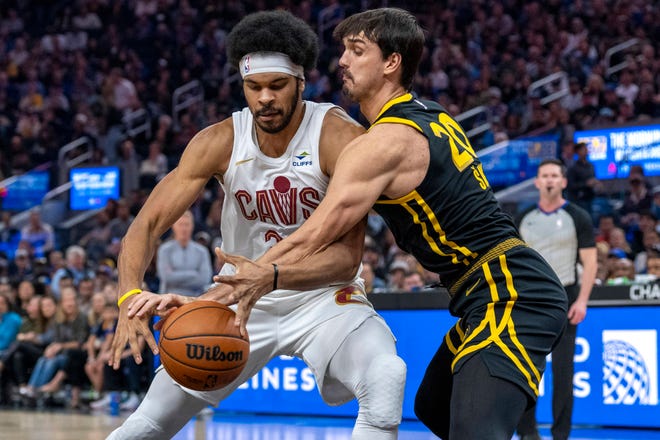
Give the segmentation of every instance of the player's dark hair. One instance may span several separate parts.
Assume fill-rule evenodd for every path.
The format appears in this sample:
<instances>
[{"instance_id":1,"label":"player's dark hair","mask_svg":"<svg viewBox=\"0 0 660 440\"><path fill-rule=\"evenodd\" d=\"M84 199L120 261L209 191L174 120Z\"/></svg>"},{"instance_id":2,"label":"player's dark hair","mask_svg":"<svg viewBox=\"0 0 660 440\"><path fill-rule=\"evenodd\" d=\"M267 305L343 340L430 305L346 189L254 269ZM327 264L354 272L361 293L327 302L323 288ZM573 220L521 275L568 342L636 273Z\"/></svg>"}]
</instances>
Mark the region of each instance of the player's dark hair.
<instances>
[{"instance_id":1,"label":"player's dark hair","mask_svg":"<svg viewBox=\"0 0 660 440\"><path fill-rule=\"evenodd\" d=\"M232 29L227 38L227 53L230 64L237 68L242 57L248 53L259 52L279 52L288 55L292 62L302 66L307 71L314 69L319 52L317 36L307 23L286 11L277 10L275 11L263 11L247 15Z\"/></svg>"},{"instance_id":2,"label":"player's dark hair","mask_svg":"<svg viewBox=\"0 0 660 440\"><path fill-rule=\"evenodd\" d=\"M539 170L545 165L551 164L559 166L562 176L565 177L567 176L567 171L566 167L562 161L558 159L552 158L548 158L550 159L546 159L542 160L538 167L537 172L537 176L538 174L538 170Z\"/></svg>"},{"instance_id":3,"label":"player's dark hair","mask_svg":"<svg viewBox=\"0 0 660 440\"><path fill-rule=\"evenodd\" d=\"M425 42L424 32L413 15L407 11L397 8L380 8L359 13L351 16L342 21L334 30L333 35L339 41L348 36L356 36L363 32L365 37L378 45L384 60L393 53L399 53L402 58L402 72L400 81L403 88L410 89L415 74L419 65Z\"/></svg>"}]
</instances>

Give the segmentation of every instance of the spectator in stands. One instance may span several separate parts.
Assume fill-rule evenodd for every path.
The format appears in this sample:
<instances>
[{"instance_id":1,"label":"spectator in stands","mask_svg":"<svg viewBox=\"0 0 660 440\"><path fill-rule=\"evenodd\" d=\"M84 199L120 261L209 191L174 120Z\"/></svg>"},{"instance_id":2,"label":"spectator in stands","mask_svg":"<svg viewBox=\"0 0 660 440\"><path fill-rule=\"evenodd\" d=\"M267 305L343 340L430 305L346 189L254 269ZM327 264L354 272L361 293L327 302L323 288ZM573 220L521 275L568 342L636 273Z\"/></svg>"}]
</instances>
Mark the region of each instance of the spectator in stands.
<instances>
[{"instance_id":1,"label":"spectator in stands","mask_svg":"<svg viewBox=\"0 0 660 440\"><path fill-rule=\"evenodd\" d=\"M122 198L116 202L116 217L109 221L108 227L110 232L109 237L110 242L119 241L123 238L134 217L130 214L130 208L126 200Z\"/></svg>"},{"instance_id":2,"label":"spectator in stands","mask_svg":"<svg viewBox=\"0 0 660 440\"><path fill-rule=\"evenodd\" d=\"M108 300L103 292L95 292L92 296L89 309L86 314L89 327L93 329L101 323L103 318L103 314L106 304L108 304Z\"/></svg>"},{"instance_id":3,"label":"spectator in stands","mask_svg":"<svg viewBox=\"0 0 660 440\"><path fill-rule=\"evenodd\" d=\"M140 188L151 189L166 175L169 170L167 158L162 152L162 148L159 141L154 141L149 144L149 152L148 157L142 160L140 164L139 175L140 173Z\"/></svg>"},{"instance_id":4,"label":"spectator in stands","mask_svg":"<svg viewBox=\"0 0 660 440\"><path fill-rule=\"evenodd\" d=\"M585 86L582 92L583 100L583 108L590 114L597 113L600 108L605 88L605 83L602 77L598 74L594 72L589 75Z\"/></svg>"},{"instance_id":5,"label":"spectator in stands","mask_svg":"<svg viewBox=\"0 0 660 440\"><path fill-rule=\"evenodd\" d=\"M12 283L17 284L24 279L31 277L33 272L32 263L29 252L24 248L20 248L16 250L13 261L9 263L8 272L9 279Z\"/></svg>"},{"instance_id":6,"label":"spectator in stands","mask_svg":"<svg viewBox=\"0 0 660 440\"><path fill-rule=\"evenodd\" d=\"M374 272L373 266L367 262L362 262L362 271L360 275L364 280L365 284L365 293L369 294L376 293L383 293L386 289L386 284L384 280L376 276Z\"/></svg>"},{"instance_id":7,"label":"spectator in stands","mask_svg":"<svg viewBox=\"0 0 660 440\"><path fill-rule=\"evenodd\" d=\"M424 287L424 283L421 275L419 272L413 271L414 272L409 272L404 276L403 285L403 291L408 292L417 292L421 291Z\"/></svg>"},{"instance_id":8,"label":"spectator in stands","mask_svg":"<svg viewBox=\"0 0 660 440\"><path fill-rule=\"evenodd\" d=\"M639 274L646 274L647 261L650 255L660 251L660 233L654 229L651 230L647 230L643 235L643 250L636 254L634 261L635 272Z\"/></svg>"},{"instance_id":9,"label":"spectator in stands","mask_svg":"<svg viewBox=\"0 0 660 440\"><path fill-rule=\"evenodd\" d=\"M59 250L54 250L49 253L47 257L47 261L46 265L50 281L52 277L59 269L66 267L66 263L63 252Z\"/></svg>"},{"instance_id":10,"label":"spectator in stands","mask_svg":"<svg viewBox=\"0 0 660 440\"><path fill-rule=\"evenodd\" d=\"M8 403L10 400L10 383L13 379L18 384L25 385L29 377L28 374L43 350L41 346L37 341L38 337L44 332L47 321L42 314L40 304L42 297L33 297L26 307L27 316L22 319L15 341L0 356L0 403ZM52 303L52 315L54 315L56 305Z\"/></svg>"},{"instance_id":11,"label":"spectator in stands","mask_svg":"<svg viewBox=\"0 0 660 440\"><path fill-rule=\"evenodd\" d=\"M70 278L72 281L72 285L77 287L79 285L80 281L86 278L92 278L95 274L87 267L86 252L82 247L77 245L72 245L66 249L66 266L57 270L54 274L50 285L51 291L58 299L60 297L61 281L64 278Z\"/></svg>"},{"instance_id":12,"label":"spectator in stands","mask_svg":"<svg viewBox=\"0 0 660 440\"><path fill-rule=\"evenodd\" d=\"M596 242L605 242L609 245L611 231L617 227L615 220L614 214L602 214L599 218L597 228Z\"/></svg>"},{"instance_id":13,"label":"spectator in stands","mask_svg":"<svg viewBox=\"0 0 660 440\"><path fill-rule=\"evenodd\" d=\"M595 284L598 285L604 285L608 277L610 269L609 266L609 256L610 248L608 243L603 241L596 241L597 256L598 262Z\"/></svg>"},{"instance_id":14,"label":"spectator in stands","mask_svg":"<svg viewBox=\"0 0 660 440\"><path fill-rule=\"evenodd\" d=\"M173 293L190 296L198 296L202 294L205 288L211 284L212 270L211 258L206 248L192 240L192 236L194 229L194 220L192 212L188 210L171 226L173 238L160 245L157 252L157 271L160 282L160 293Z\"/></svg>"},{"instance_id":15,"label":"spectator in stands","mask_svg":"<svg viewBox=\"0 0 660 440\"><path fill-rule=\"evenodd\" d=\"M560 155L559 159L563 162L567 169L571 167L575 162L575 145L572 139L565 139L561 144L561 148Z\"/></svg>"},{"instance_id":16,"label":"spectator in stands","mask_svg":"<svg viewBox=\"0 0 660 440\"><path fill-rule=\"evenodd\" d=\"M118 315L118 308L114 302L105 302L104 296L100 294L104 302L102 304L102 318L92 326L89 337L86 343L87 355L87 361L85 367L85 371L91 383L93 388L99 395L102 391L104 367L107 363L110 357L110 348L112 339L116 326ZM96 408L93 402L90 406L95 410Z\"/></svg>"},{"instance_id":17,"label":"spectator in stands","mask_svg":"<svg viewBox=\"0 0 660 440\"><path fill-rule=\"evenodd\" d=\"M111 258L106 258L98 263L96 270L96 276L94 280L94 290L102 291L107 284L117 279L116 270L116 262Z\"/></svg>"},{"instance_id":18,"label":"spectator in stands","mask_svg":"<svg viewBox=\"0 0 660 440\"><path fill-rule=\"evenodd\" d=\"M110 219L109 219L107 210L99 210L94 217L92 229L80 238L78 244L84 247L90 261L99 262L107 254L107 247L110 237L110 231L109 227Z\"/></svg>"},{"instance_id":19,"label":"spectator in stands","mask_svg":"<svg viewBox=\"0 0 660 440\"><path fill-rule=\"evenodd\" d=\"M570 112L574 112L579 109L583 107L583 95L579 80L575 77L569 77L569 89L568 94L564 96L561 100L561 106Z\"/></svg>"},{"instance_id":20,"label":"spectator in stands","mask_svg":"<svg viewBox=\"0 0 660 440\"><path fill-rule=\"evenodd\" d=\"M627 238L630 244L633 254L637 254L645 250L644 240L644 236L647 232L656 230L658 223L658 219L649 209L640 211L639 216L638 224L630 229L627 235Z\"/></svg>"},{"instance_id":21,"label":"spectator in stands","mask_svg":"<svg viewBox=\"0 0 660 440\"><path fill-rule=\"evenodd\" d=\"M79 407L80 388L85 378L84 367L86 353L83 349L89 333L89 328L86 317L80 313L77 304L77 291L72 287L63 289L59 313L56 323L44 338L48 343L43 354L37 362L28 383L28 388L24 390L23 394L29 397L35 396L36 392L50 393L57 392L66 379L72 386L72 392L69 406L74 409Z\"/></svg>"},{"instance_id":22,"label":"spectator in stands","mask_svg":"<svg viewBox=\"0 0 660 440\"><path fill-rule=\"evenodd\" d=\"M627 285L632 283L635 279L635 270L633 261L628 258L615 258L612 262L610 271L606 283L608 285Z\"/></svg>"},{"instance_id":23,"label":"spectator in stands","mask_svg":"<svg viewBox=\"0 0 660 440\"><path fill-rule=\"evenodd\" d=\"M11 225L11 221L12 215L10 211L2 211L0 214L0 251L4 252L7 258L13 258L13 254L17 246L20 239L20 231Z\"/></svg>"},{"instance_id":24,"label":"spectator in stands","mask_svg":"<svg viewBox=\"0 0 660 440\"><path fill-rule=\"evenodd\" d=\"M139 179L139 174L140 160L136 150L135 141L128 137L119 143L117 155L118 159L118 163L121 171L121 187L122 195L126 196L132 191L138 188L140 184Z\"/></svg>"},{"instance_id":25,"label":"spectator in stands","mask_svg":"<svg viewBox=\"0 0 660 440\"><path fill-rule=\"evenodd\" d=\"M318 69L314 69L309 71L307 76L303 93L303 99L317 102L326 101L331 91L329 79L326 74L322 74Z\"/></svg>"},{"instance_id":26,"label":"spectator in stands","mask_svg":"<svg viewBox=\"0 0 660 440\"><path fill-rule=\"evenodd\" d=\"M13 310L13 305L8 296L4 294L0 294L0 358L15 340L21 325L22 320L19 314Z\"/></svg>"},{"instance_id":27,"label":"spectator in stands","mask_svg":"<svg viewBox=\"0 0 660 440\"><path fill-rule=\"evenodd\" d=\"M375 277L384 280L387 278L387 272L385 268L385 262L382 253L382 249L377 244L375 239L366 234L365 239L362 262L370 264L374 272Z\"/></svg>"},{"instance_id":28,"label":"spectator in stands","mask_svg":"<svg viewBox=\"0 0 660 440\"><path fill-rule=\"evenodd\" d=\"M36 294L36 289L34 283L28 279L24 279L18 284L17 289L17 298L16 302L17 312L22 316L26 316L27 312L27 307L32 299Z\"/></svg>"},{"instance_id":29,"label":"spectator in stands","mask_svg":"<svg viewBox=\"0 0 660 440\"><path fill-rule=\"evenodd\" d=\"M395 259L389 266L388 270L387 285L387 289L393 291L405 291L405 286L404 282L406 274L410 272L410 268L408 264L404 261L400 259Z\"/></svg>"},{"instance_id":30,"label":"spectator in stands","mask_svg":"<svg viewBox=\"0 0 660 440\"><path fill-rule=\"evenodd\" d=\"M638 225L640 213L644 210L650 210L653 202L653 198L650 185L645 178L643 167L638 165L631 166L628 178L628 189L622 206L619 211L622 225L628 230L632 230Z\"/></svg>"},{"instance_id":31,"label":"spectator in stands","mask_svg":"<svg viewBox=\"0 0 660 440\"><path fill-rule=\"evenodd\" d=\"M124 76L122 69L118 67L113 67L105 80L102 87L103 97L107 105L112 109L113 113L111 117L111 124L113 125L120 122L122 115L126 112L139 108L140 103L134 83Z\"/></svg>"},{"instance_id":32,"label":"spectator in stands","mask_svg":"<svg viewBox=\"0 0 660 440\"><path fill-rule=\"evenodd\" d=\"M660 249L656 252L648 255L646 269L647 274L655 276L656 280L660 280Z\"/></svg>"},{"instance_id":33,"label":"spectator in stands","mask_svg":"<svg viewBox=\"0 0 660 440\"><path fill-rule=\"evenodd\" d=\"M635 115L638 115L640 120L656 118L660 115L660 100L656 99L656 95L653 83L645 83L641 85L638 97L634 103L634 111Z\"/></svg>"},{"instance_id":34,"label":"spectator in stands","mask_svg":"<svg viewBox=\"0 0 660 440\"><path fill-rule=\"evenodd\" d=\"M653 201L651 207L651 211L654 216L658 219L660 219L660 185L653 187L652 191Z\"/></svg>"},{"instance_id":35,"label":"spectator in stands","mask_svg":"<svg viewBox=\"0 0 660 440\"><path fill-rule=\"evenodd\" d=\"M628 69L624 69L620 74L619 83L615 90L615 95L625 100L628 104L633 105L633 104L637 98L639 91L639 86L633 82L633 72Z\"/></svg>"},{"instance_id":36,"label":"spectator in stands","mask_svg":"<svg viewBox=\"0 0 660 440\"><path fill-rule=\"evenodd\" d=\"M627 258L632 260L634 257L631 247L626 238L626 235L624 229L616 227L610 232L609 241L610 249L613 250L615 249L623 252L625 255L620 258Z\"/></svg>"},{"instance_id":37,"label":"spectator in stands","mask_svg":"<svg viewBox=\"0 0 660 440\"><path fill-rule=\"evenodd\" d=\"M85 277L79 281L78 286L78 305L81 313L86 315L91 308L91 300L94 293L95 286L95 282L94 278L89 277Z\"/></svg>"},{"instance_id":38,"label":"spectator in stands","mask_svg":"<svg viewBox=\"0 0 660 440\"><path fill-rule=\"evenodd\" d=\"M590 215L592 212L592 206L596 191L601 183L596 179L594 166L588 159L588 150L586 142L575 143L575 152L577 158L573 165L567 171L567 178L568 184L566 190L568 199L587 211Z\"/></svg>"},{"instance_id":39,"label":"spectator in stands","mask_svg":"<svg viewBox=\"0 0 660 440\"><path fill-rule=\"evenodd\" d=\"M48 252L54 249L55 240L54 231L51 225L43 221L41 215L41 210L37 207L30 211L28 223L21 231L21 241L28 242L33 250L33 256L42 258L46 256Z\"/></svg>"}]
</instances>

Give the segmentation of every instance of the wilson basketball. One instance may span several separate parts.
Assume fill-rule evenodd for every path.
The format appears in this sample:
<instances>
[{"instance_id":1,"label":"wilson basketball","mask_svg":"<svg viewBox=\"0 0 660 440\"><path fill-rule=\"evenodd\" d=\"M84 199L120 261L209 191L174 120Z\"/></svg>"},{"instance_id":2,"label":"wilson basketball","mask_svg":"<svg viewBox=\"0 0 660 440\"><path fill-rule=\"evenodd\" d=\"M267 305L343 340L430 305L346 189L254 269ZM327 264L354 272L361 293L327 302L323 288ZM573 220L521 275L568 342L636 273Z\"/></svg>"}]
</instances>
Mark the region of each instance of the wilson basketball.
<instances>
[{"instance_id":1,"label":"wilson basketball","mask_svg":"<svg viewBox=\"0 0 660 440\"><path fill-rule=\"evenodd\" d=\"M247 362L249 353L249 340L241 336L238 327L234 326L235 313L227 307L214 301L195 301L179 308L167 317L161 329L159 344L161 362L170 376L182 386L199 391L210 391L224 387L238 377Z\"/></svg>"}]
</instances>

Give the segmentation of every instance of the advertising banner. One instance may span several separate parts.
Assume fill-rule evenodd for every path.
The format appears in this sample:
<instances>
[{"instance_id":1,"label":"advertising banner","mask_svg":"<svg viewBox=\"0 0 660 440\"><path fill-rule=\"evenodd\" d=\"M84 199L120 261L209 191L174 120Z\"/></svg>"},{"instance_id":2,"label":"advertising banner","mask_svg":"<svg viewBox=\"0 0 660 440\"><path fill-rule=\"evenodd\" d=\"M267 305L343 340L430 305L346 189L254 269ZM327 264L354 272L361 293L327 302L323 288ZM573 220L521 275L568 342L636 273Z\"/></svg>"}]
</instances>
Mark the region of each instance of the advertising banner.
<instances>
[{"instance_id":1,"label":"advertising banner","mask_svg":"<svg viewBox=\"0 0 660 440\"><path fill-rule=\"evenodd\" d=\"M591 307L585 321L579 326L575 360L574 390L575 402L573 419L575 424L642 427L660 427L660 411L658 392L658 334L660 322L657 318L660 308L652 306L629 307ZM356 401L333 408L323 402L318 392L312 373L300 359L286 357L279 357L270 362L263 370L243 385L220 405L220 410L241 411L257 413L354 416L358 413ZM399 354L407 364L408 370L403 414L405 418L414 419L414 397L427 365L439 346L445 332L456 320L445 310L380 310L396 336ZM551 356L541 385L537 416L540 423L551 423Z\"/></svg>"},{"instance_id":2,"label":"advertising banner","mask_svg":"<svg viewBox=\"0 0 660 440\"><path fill-rule=\"evenodd\" d=\"M641 165L644 169L645 175L650 176L660 175L660 125L652 125L648 126L622 127L583 131L576 131L574 135L574 142L586 142L589 152L588 159L594 165L596 177L602 180L628 177L631 165Z\"/></svg>"}]
</instances>

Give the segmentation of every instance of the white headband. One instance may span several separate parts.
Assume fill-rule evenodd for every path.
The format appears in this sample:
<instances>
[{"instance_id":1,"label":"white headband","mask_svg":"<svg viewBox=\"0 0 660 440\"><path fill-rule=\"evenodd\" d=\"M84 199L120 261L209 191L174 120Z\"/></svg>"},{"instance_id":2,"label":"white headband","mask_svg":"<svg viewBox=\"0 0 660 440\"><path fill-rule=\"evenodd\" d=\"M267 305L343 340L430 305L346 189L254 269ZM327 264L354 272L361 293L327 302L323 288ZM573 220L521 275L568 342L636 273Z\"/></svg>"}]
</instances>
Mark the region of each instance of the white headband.
<instances>
[{"instance_id":1,"label":"white headband","mask_svg":"<svg viewBox=\"0 0 660 440\"><path fill-rule=\"evenodd\" d=\"M286 73L304 80L304 71L303 67L292 62L288 56L279 52L254 52L246 55L242 58L239 64L239 69L242 79L249 75L260 73Z\"/></svg>"}]
</instances>

